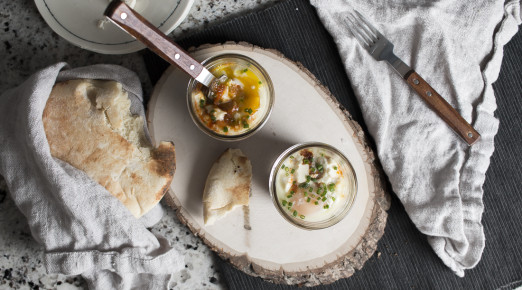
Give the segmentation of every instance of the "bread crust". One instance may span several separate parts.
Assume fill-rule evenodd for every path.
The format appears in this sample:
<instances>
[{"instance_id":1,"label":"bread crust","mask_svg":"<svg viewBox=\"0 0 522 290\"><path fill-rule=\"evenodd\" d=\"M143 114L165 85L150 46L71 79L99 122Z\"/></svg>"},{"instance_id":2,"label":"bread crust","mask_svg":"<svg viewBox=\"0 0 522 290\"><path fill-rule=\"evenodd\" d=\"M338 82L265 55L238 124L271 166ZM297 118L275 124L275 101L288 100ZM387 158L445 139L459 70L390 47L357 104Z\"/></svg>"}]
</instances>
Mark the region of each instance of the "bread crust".
<instances>
[{"instance_id":1,"label":"bread crust","mask_svg":"<svg viewBox=\"0 0 522 290\"><path fill-rule=\"evenodd\" d=\"M138 218L154 207L162 198L170 186L175 170L175 147L171 142L161 142L157 148L153 148L148 142L144 130L144 119L140 116L133 116L130 112L130 101L127 94L119 83L112 81L82 79L62 82L55 85L48 100L42 116L45 131L52 156L62 160L83 171L90 177L106 188L112 195L116 197Z\"/></svg>"}]
</instances>

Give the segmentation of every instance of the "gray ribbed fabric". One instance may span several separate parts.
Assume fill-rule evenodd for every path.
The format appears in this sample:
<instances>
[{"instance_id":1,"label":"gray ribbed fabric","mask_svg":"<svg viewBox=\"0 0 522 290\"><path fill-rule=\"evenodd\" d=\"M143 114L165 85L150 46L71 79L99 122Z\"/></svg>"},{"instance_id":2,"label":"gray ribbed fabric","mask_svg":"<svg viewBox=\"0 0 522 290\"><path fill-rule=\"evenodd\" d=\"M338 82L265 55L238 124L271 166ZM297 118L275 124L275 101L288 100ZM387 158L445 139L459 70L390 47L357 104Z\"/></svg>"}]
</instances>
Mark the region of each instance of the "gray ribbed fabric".
<instances>
[{"instance_id":1,"label":"gray ribbed fabric","mask_svg":"<svg viewBox=\"0 0 522 290\"><path fill-rule=\"evenodd\" d=\"M378 245L379 259L375 254L364 266L351 277L316 289L402 289L407 288L434 289L493 289L508 285L507 290L517 286L522 278L522 233L520 224L522 220L522 169L522 137L522 33L519 32L505 48L505 54L499 79L494 86L498 108L495 114L500 121L500 127L495 140L495 148L484 186L484 213L482 219L486 240L486 245L480 263L473 269L467 270L464 278L456 277L434 253L424 236L414 226L397 198L392 193L392 204L385 233ZM262 47L278 49L289 58L300 62L312 72L338 99L365 129L360 111L334 42L317 17L314 8L305 0L293 0L284 2L270 8L211 27L204 31L179 42L184 48L209 43L218 43L226 41L246 41ZM224 261L221 265L223 276L230 289L293 289L294 287L275 285L247 275L234 268ZM168 65L151 54L145 54L151 80L155 83Z\"/></svg>"}]
</instances>

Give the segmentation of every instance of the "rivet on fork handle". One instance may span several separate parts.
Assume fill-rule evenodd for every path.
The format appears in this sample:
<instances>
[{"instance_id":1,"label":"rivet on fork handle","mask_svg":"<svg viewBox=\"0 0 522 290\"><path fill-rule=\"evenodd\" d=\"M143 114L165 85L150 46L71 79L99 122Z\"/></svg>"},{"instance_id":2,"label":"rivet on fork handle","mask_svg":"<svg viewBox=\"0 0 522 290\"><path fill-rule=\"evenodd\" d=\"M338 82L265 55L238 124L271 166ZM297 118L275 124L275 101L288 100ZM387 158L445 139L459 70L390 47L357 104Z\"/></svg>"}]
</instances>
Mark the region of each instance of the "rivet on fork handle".
<instances>
[{"instance_id":1,"label":"rivet on fork handle","mask_svg":"<svg viewBox=\"0 0 522 290\"><path fill-rule=\"evenodd\" d=\"M470 145L474 144L480 138L480 134L443 98L421 77L413 70L405 77L407 82L423 99L459 136Z\"/></svg>"},{"instance_id":2,"label":"rivet on fork handle","mask_svg":"<svg viewBox=\"0 0 522 290\"><path fill-rule=\"evenodd\" d=\"M180 67L193 77L197 79L204 67L191 57L180 47L170 39L157 28L138 13L133 10L123 2L118 0L114 0L109 5L104 13L111 20L134 37L145 44L147 47L167 61Z\"/></svg>"}]
</instances>

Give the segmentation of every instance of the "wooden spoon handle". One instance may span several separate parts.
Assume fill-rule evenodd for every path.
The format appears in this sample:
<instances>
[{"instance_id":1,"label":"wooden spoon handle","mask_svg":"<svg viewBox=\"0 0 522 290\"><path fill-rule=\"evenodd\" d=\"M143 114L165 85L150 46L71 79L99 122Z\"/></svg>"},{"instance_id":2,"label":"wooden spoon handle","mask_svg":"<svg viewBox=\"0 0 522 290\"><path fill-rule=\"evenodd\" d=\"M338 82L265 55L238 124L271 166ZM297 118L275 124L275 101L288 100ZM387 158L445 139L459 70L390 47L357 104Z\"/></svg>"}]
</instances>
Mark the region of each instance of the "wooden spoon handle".
<instances>
[{"instance_id":1,"label":"wooden spoon handle","mask_svg":"<svg viewBox=\"0 0 522 290\"><path fill-rule=\"evenodd\" d=\"M103 14L106 16L128 33L146 45L150 49L168 62L179 67L194 78L198 77L204 68L201 64L188 55L185 51L171 40L162 32L142 16L120 0L116 0L111 2Z\"/></svg>"},{"instance_id":2,"label":"wooden spoon handle","mask_svg":"<svg viewBox=\"0 0 522 290\"><path fill-rule=\"evenodd\" d=\"M470 145L472 145L480 138L480 134L439 94L419 75L413 70L406 78L407 83L413 88L434 111L466 142Z\"/></svg>"}]
</instances>

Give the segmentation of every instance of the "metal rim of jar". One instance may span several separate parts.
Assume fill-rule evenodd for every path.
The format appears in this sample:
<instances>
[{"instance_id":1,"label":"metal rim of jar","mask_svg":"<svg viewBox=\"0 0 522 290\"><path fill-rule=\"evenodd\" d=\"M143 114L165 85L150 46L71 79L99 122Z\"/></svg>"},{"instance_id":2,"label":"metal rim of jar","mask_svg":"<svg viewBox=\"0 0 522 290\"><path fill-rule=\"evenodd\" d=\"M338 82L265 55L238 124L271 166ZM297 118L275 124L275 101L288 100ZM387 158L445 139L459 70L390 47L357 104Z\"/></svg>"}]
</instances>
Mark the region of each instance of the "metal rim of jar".
<instances>
[{"instance_id":1,"label":"metal rim of jar","mask_svg":"<svg viewBox=\"0 0 522 290\"><path fill-rule=\"evenodd\" d=\"M216 61L227 58L234 59L240 59L252 64L260 73L266 84L268 89L268 107L266 113L258 124L251 129L243 133L235 135L228 135L220 134L209 128L202 123L200 119L194 111L192 99L192 92L198 82L192 78L189 80L187 90L187 104L190 115L193 121L199 129L209 136L222 141L238 141L243 140L257 133L267 122L272 112L275 96L272 80L266 71L259 63L244 55L231 53L230 53L213 56L206 59L201 63L207 68Z\"/></svg>"},{"instance_id":2,"label":"metal rim of jar","mask_svg":"<svg viewBox=\"0 0 522 290\"><path fill-rule=\"evenodd\" d=\"M329 144L318 142L308 142L296 144L290 147L280 154L272 166L269 178L269 190L272 201L280 215L293 225L306 230L315 230L328 228L338 223L346 217L346 216L352 209L358 194L358 182L356 173L352 165L346 156L338 150ZM298 151L309 147L318 147L329 150L339 156L340 159L344 161L348 169L350 170L353 177L353 183L350 188L353 192L352 196L347 200L342 211L326 220L318 222L311 222L301 221L292 217L283 209L278 200L275 183L277 178L277 172L281 165L289 156Z\"/></svg>"}]
</instances>

